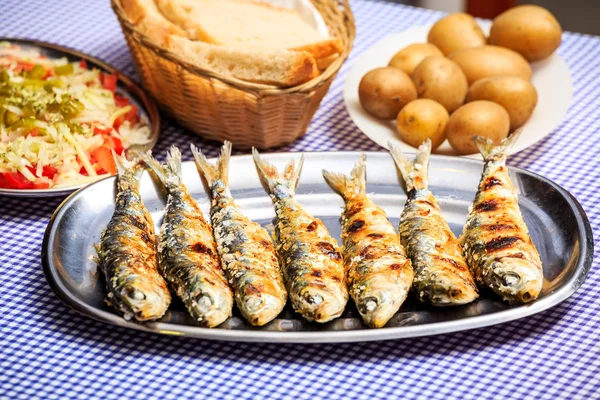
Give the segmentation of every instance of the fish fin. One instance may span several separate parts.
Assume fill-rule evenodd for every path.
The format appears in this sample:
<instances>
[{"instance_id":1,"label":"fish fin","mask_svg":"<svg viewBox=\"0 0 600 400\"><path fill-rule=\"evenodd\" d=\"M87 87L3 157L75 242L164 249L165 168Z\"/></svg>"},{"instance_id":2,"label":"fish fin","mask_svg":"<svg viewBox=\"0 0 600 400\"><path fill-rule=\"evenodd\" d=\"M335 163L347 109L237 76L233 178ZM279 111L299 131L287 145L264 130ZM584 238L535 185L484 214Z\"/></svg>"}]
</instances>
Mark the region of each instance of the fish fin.
<instances>
[{"instance_id":1,"label":"fish fin","mask_svg":"<svg viewBox=\"0 0 600 400\"><path fill-rule=\"evenodd\" d=\"M392 157L397 165L409 191L413 189L419 190L428 188L428 167L431 150L431 141L428 139L418 147L415 160L411 162L402 152L399 147L392 142L388 143Z\"/></svg>"},{"instance_id":2,"label":"fish fin","mask_svg":"<svg viewBox=\"0 0 600 400\"><path fill-rule=\"evenodd\" d=\"M119 156L115 151L111 149L111 153L116 165L117 169L117 174L119 177L125 174L126 172L134 170L139 164L139 159L137 158L133 160L129 160L124 156ZM140 174L141 176L141 171Z\"/></svg>"},{"instance_id":3,"label":"fish fin","mask_svg":"<svg viewBox=\"0 0 600 400\"><path fill-rule=\"evenodd\" d=\"M293 159L289 161L284 170L283 174L279 173L273 165L263 160L257 150L253 148L253 156L261 182L270 195L274 192L276 186L280 185L288 189L291 194L295 193L299 180L304 161L304 157L303 153L297 167L296 167Z\"/></svg>"},{"instance_id":4,"label":"fish fin","mask_svg":"<svg viewBox=\"0 0 600 400\"><path fill-rule=\"evenodd\" d=\"M323 170L323 177L332 189L346 199L350 197L351 195L366 192L366 156L364 152L356 163L349 176L339 173L335 173Z\"/></svg>"},{"instance_id":5,"label":"fish fin","mask_svg":"<svg viewBox=\"0 0 600 400\"><path fill-rule=\"evenodd\" d=\"M179 185L181 182L181 154L179 150L176 146L172 146L168 153L165 166L153 158L150 152L146 152L141 156L145 163L156 175L165 187L172 185Z\"/></svg>"},{"instance_id":6,"label":"fish fin","mask_svg":"<svg viewBox=\"0 0 600 400\"><path fill-rule=\"evenodd\" d=\"M230 141L225 141L220 154L215 165L211 165L203 154L201 150L192 144L190 146L195 159L196 165L206 180L209 186L212 186L215 180L221 180L226 185L228 185L228 174L230 158L231 157L232 145Z\"/></svg>"},{"instance_id":7,"label":"fish fin","mask_svg":"<svg viewBox=\"0 0 600 400\"><path fill-rule=\"evenodd\" d=\"M480 136L473 137L473 139L485 162L486 161L499 161L508 157L508 152L512 146L516 143L521 132L521 129L518 129L505 139L497 146L488 138Z\"/></svg>"}]
</instances>

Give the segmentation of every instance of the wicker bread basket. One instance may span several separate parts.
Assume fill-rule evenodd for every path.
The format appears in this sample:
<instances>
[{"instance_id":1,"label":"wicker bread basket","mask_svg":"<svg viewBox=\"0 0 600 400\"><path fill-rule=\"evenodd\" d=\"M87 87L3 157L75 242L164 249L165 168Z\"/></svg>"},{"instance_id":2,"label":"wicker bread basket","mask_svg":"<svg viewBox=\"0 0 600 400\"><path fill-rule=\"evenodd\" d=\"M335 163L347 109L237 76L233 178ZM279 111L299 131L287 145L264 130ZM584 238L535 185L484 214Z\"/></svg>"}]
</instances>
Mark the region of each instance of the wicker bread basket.
<instances>
[{"instance_id":1,"label":"wicker bread basket","mask_svg":"<svg viewBox=\"0 0 600 400\"><path fill-rule=\"evenodd\" d=\"M355 34L354 18L347 0L311 0L324 19L331 35L341 39L344 47L343 53L315 79L297 86L283 89L244 81L204 70L186 62L175 54L153 43L128 20L118 0L110 0L120 23L144 87L149 91L164 110L185 127L206 139L219 141L230 140L237 148L246 149L253 146L262 149L289 144L303 135L336 74L350 52Z\"/></svg>"}]
</instances>

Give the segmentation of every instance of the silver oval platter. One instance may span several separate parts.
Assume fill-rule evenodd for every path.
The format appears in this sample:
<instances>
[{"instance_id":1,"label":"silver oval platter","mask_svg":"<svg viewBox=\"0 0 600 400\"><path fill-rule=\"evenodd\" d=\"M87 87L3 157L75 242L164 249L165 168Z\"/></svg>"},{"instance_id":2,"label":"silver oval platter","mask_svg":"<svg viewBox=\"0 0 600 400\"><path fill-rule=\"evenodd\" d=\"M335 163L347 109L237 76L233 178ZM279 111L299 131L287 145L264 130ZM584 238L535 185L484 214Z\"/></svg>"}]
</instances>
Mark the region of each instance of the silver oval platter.
<instances>
[{"instance_id":1,"label":"silver oval platter","mask_svg":"<svg viewBox=\"0 0 600 400\"><path fill-rule=\"evenodd\" d=\"M149 144L131 146L127 151L145 151L153 148L159 137L161 121L157 105L151 97L130 78L117 69L92 56L55 44L34 40L0 37L0 42L8 42L19 46L24 49L36 50L51 59L66 58L71 62L85 60L89 69L94 68L104 72L117 74L117 92L120 96L128 98L131 103L137 106L141 120L146 122L150 128L150 140ZM66 195L86 185L77 185L75 186L61 187L45 189L14 189L0 188L0 196L21 197L45 197Z\"/></svg>"},{"instance_id":2,"label":"silver oval platter","mask_svg":"<svg viewBox=\"0 0 600 400\"><path fill-rule=\"evenodd\" d=\"M277 319L260 328L250 326L235 309L232 317L217 328L210 329L201 327L187 315L181 303L174 302L162 320L149 323L126 321L105 304L105 281L100 271L96 271L94 246L113 213L115 178L108 178L90 185L68 197L57 210L48 225L42 248L43 265L47 280L59 298L72 308L90 317L119 326L152 332L221 340L269 342L344 342L394 339L437 334L487 326L529 316L556 305L570 296L581 286L591 265L593 250L592 232L587 218L578 202L565 190L547 179L518 168L511 168L511 177L520 195L520 205L532 238L540 253L543 264L545 280L539 299L527 305L511 306L489 293L483 293L478 301L464 306L449 308L435 308L422 305L411 294L398 313L381 329L369 329L362 323L354 305L350 304L341 318L322 325L305 321L288 306ZM452 157L432 156L430 168L430 186L454 232L460 234L482 170L481 161ZM339 237L341 230L339 220L342 202L325 183L321 174L322 169L345 172L351 169L360 154L353 152L307 153L297 195L298 200L312 213L323 220L333 235ZM249 217L269 227L274 214L271 202L261 186L251 156L232 157L230 168L230 181L234 197ZM400 186L395 166L387 153L367 153L367 190L374 201L385 209L393 224L397 226L406 198ZM146 172L141 181L142 196L158 228L161 222L166 197ZM186 161L183 166L183 180L208 216L209 202L194 164ZM297 158L299 154L279 153L264 157L278 166L283 166L291 156Z\"/></svg>"}]
</instances>

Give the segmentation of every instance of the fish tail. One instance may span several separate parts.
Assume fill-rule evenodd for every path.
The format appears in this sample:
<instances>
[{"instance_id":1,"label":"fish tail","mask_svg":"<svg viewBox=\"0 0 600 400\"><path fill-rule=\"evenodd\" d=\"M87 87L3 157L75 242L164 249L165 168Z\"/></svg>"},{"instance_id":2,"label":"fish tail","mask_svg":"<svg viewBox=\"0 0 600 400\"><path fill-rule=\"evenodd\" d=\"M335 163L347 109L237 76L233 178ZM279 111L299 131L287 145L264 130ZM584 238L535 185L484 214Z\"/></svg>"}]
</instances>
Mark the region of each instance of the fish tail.
<instances>
[{"instance_id":1,"label":"fish tail","mask_svg":"<svg viewBox=\"0 0 600 400\"><path fill-rule=\"evenodd\" d=\"M141 156L146 164L156 175L165 186L176 185L181 184L181 154L179 150L176 146L172 146L168 153L165 166L153 158L150 151L146 152Z\"/></svg>"},{"instance_id":2,"label":"fish tail","mask_svg":"<svg viewBox=\"0 0 600 400\"><path fill-rule=\"evenodd\" d=\"M323 177L332 189L346 199L350 197L354 194L362 193L366 193L366 155L363 153L360 158L356 163L349 176L339 173L335 173L323 170Z\"/></svg>"},{"instance_id":3,"label":"fish tail","mask_svg":"<svg viewBox=\"0 0 600 400\"><path fill-rule=\"evenodd\" d=\"M428 167L431 150L431 141L428 139L419 146L415 160L411 162L401 151L398 146L390 142L389 144L390 152L406 184L408 192L413 189L419 190L428 188Z\"/></svg>"},{"instance_id":4,"label":"fish tail","mask_svg":"<svg viewBox=\"0 0 600 400\"><path fill-rule=\"evenodd\" d=\"M261 158L257 150L253 147L253 156L261 182L270 194L273 194L277 186L283 186L288 190L290 194L294 193L298 185L299 179L304 161L304 157L303 153L296 169L294 160L291 160L285 167L283 174L279 173L275 167Z\"/></svg>"},{"instance_id":5,"label":"fish tail","mask_svg":"<svg viewBox=\"0 0 600 400\"><path fill-rule=\"evenodd\" d=\"M215 181L218 180L222 181L226 185L228 185L228 176L230 157L231 157L232 145L230 141L225 141L220 154L215 165L211 165L203 154L201 150L192 144L190 146L195 159L195 162L197 167L206 180L209 186L212 186Z\"/></svg>"},{"instance_id":6,"label":"fish tail","mask_svg":"<svg viewBox=\"0 0 600 400\"><path fill-rule=\"evenodd\" d=\"M139 164L139 159L137 158L133 160L129 160L124 156L120 156L112 149L111 152L117 168L117 173L119 177L123 175L128 172L134 171ZM141 175L141 172L138 174Z\"/></svg>"},{"instance_id":7,"label":"fish tail","mask_svg":"<svg viewBox=\"0 0 600 400\"><path fill-rule=\"evenodd\" d=\"M520 128L506 138L497 146L488 138L480 136L477 136L473 139L482 156L483 156L484 161L498 161L506 159L508 155L508 152L512 146L516 143L521 132Z\"/></svg>"},{"instance_id":8,"label":"fish tail","mask_svg":"<svg viewBox=\"0 0 600 400\"><path fill-rule=\"evenodd\" d=\"M111 149L111 152L117 168L118 184L122 190L128 187L136 187L139 183L141 177L144 170L141 165L141 159L138 157L133 160L129 160L124 156L117 155L115 151Z\"/></svg>"}]
</instances>

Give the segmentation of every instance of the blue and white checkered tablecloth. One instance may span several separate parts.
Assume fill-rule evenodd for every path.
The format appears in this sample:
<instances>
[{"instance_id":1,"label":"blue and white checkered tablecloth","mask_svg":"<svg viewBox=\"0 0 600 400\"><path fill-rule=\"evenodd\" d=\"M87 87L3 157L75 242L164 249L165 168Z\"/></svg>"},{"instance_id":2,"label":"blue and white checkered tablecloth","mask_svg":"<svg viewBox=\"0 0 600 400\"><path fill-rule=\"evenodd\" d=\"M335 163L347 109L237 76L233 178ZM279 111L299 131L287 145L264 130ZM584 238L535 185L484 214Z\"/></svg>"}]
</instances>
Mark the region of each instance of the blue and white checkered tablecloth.
<instances>
[{"instance_id":1,"label":"blue and white checkered tablecloth","mask_svg":"<svg viewBox=\"0 0 600 400\"><path fill-rule=\"evenodd\" d=\"M209 398L346 399L350 398L495 399L600 399L600 273L597 266L600 247L595 246L595 260L586 282L574 296L556 307L529 318L497 326L441 336L384 342L322 345L247 344L207 341L150 334L110 326L79 315L61 303L46 283L40 261L40 249L45 226L61 199L0 199L0 399L152 399ZM571 68L575 93L566 120L544 141L510 158L510 164L530 169L552 179L572 192L585 207L596 237L600 234L600 38L565 32L559 52ZM134 71L123 36L107 0L1 0L0 5L0 36L35 38L65 45L97 56L134 76ZM282 151L380 150L353 125L343 105L342 88L347 69L359 55L385 35L437 20L439 13L387 3L354 0L352 4L356 18L357 36L353 53L339 73L305 137ZM216 155L217 143L206 143L167 120L155 153L162 154L173 142L185 149L191 140Z\"/></svg>"}]
</instances>

